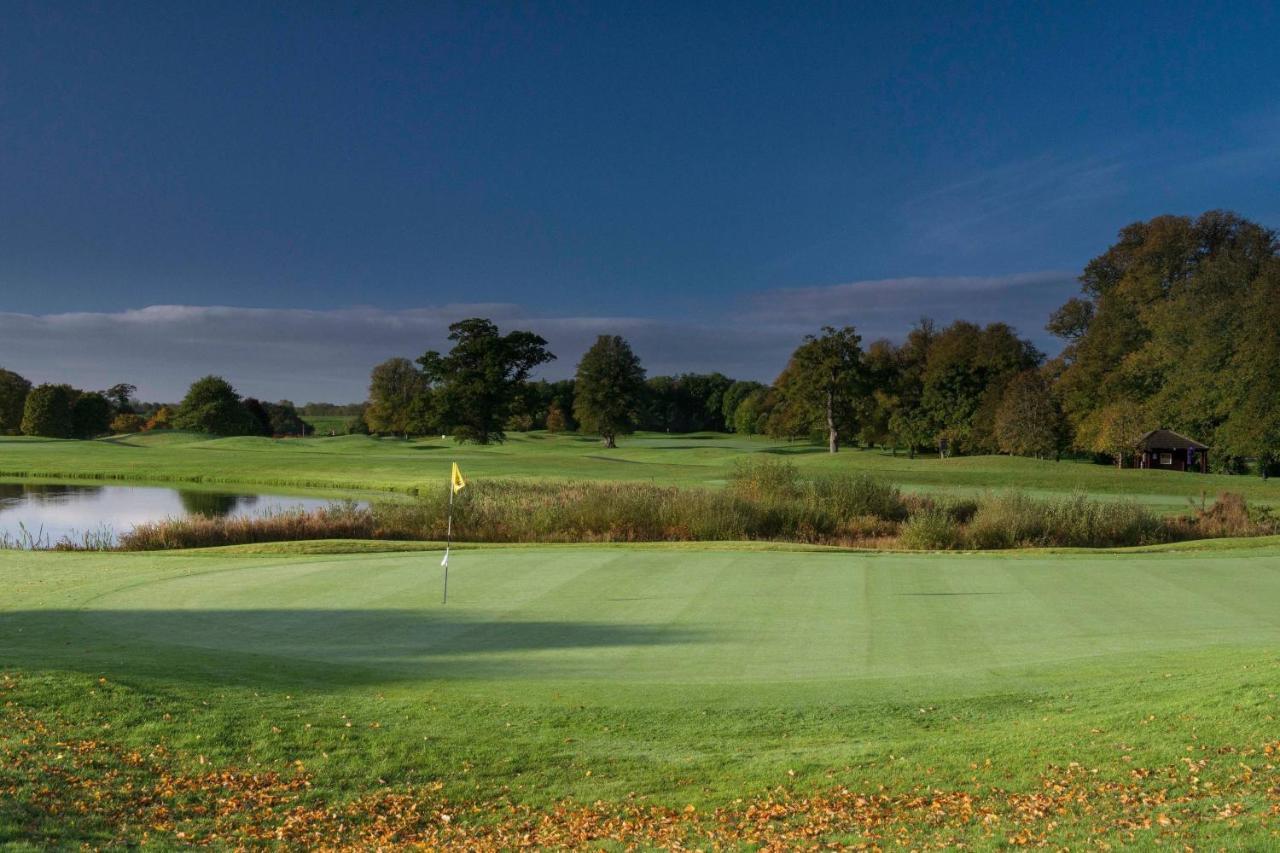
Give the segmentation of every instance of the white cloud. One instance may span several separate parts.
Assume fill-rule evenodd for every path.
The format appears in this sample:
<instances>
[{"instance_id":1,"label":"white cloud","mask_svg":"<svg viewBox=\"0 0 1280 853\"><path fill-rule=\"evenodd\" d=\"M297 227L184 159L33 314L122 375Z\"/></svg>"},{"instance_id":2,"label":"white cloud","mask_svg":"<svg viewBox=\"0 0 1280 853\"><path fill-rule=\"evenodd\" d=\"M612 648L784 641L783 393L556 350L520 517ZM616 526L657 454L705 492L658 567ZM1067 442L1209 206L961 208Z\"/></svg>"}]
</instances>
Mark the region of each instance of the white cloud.
<instances>
[{"instance_id":1,"label":"white cloud","mask_svg":"<svg viewBox=\"0 0 1280 853\"><path fill-rule=\"evenodd\" d=\"M246 308L226 306L159 305L117 312L35 315L0 312L0 365L37 381L63 381L91 389L123 381L135 383L144 399L176 400L192 380L209 372L224 375L244 394L270 399L349 401L363 399L371 366L391 356L415 357L430 348L447 349L447 325L463 317L486 316L503 328L526 328L543 335L559 358L541 372L551 378L571 375L580 355L598 334L615 333L627 336L651 374L717 370L736 377L767 380L776 375L801 336L827 324L855 324L867 341L880 337L900 338L914 321L927 314L942 324L961 317L979 322L1005 320L1044 346L1047 342L1041 328L1049 312L1076 289L1069 273L1046 272L997 277L904 278L762 292L751 297L745 306L728 306L717 316L674 320L636 316L542 316L516 305L497 303L455 304L404 310L358 307L331 310Z\"/></svg>"}]
</instances>

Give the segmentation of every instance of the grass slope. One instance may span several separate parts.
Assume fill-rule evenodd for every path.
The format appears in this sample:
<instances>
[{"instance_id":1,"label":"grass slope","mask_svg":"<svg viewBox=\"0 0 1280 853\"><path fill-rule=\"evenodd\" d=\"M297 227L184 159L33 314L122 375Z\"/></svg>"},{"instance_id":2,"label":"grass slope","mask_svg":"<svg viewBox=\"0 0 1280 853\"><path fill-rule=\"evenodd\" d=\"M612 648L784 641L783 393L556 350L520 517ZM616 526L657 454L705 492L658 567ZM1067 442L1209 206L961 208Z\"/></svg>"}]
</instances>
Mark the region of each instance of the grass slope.
<instances>
[{"instance_id":1,"label":"grass slope","mask_svg":"<svg viewBox=\"0 0 1280 853\"><path fill-rule=\"evenodd\" d=\"M779 788L801 793L839 786L866 792L1040 790L1046 773L1078 763L1093 784L1152 785L1194 797L1170 828L1158 819L1172 808L1160 798L1132 800L1148 825L1111 827L1112 841L1151 841L1175 829L1192 841L1266 845L1276 783L1259 764L1257 785L1241 778L1242 761L1276 739L1280 580L1280 547L1129 554L922 555L718 548L514 547L461 550L454 557L449 606L440 605L438 560L430 553L0 554L0 660L5 714L57 716L61 744L79 738L172 755L180 767L225 766L265 773L307 767L310 797L340 801L368 792L435 783L451 802L508 800L546 810L561 798L716 807ZM20 773L24 747L11 724L0 746L0 841L35 837L46 843L121 837L94 809L76 817L42 808L59 790ZM1049 841L1076 844L1094 837L1088 820L1039 826ZM1003 840L980 820L945 829L947 842ZM195 817L185 829L197 833L211 818Z\"/></svg>"},{"instance_id":2,"label":"grass slope","mask_svg":"<svg viewBox=\"0 0 1280 853\"><path fill-rule=\"evenodd\" d=\"M457 460L469 477L639 480L682 485L721 485L737 459L752 453L778 454L794 461L806 475L856 471L872 472L909 489L973 492L984 489L1018 488L1038 495L1081 491L1100 496L1125 496L1168 511L1185 510L1188 499L1232 489L1255 501L1280 504L1280 484L1256 478L1125 470L1079 462L1053 462L998 456L910 459L883 451L849 450L833 456L813 446L718 434L672 436L645 434L626 439L618 450L604 451L596 440L583 436L515 433L505 444L485 447L434 440L403 441L351 435L287 441L258 438L217 439L180 433L154 433L88 442L0 437L0 477L119 479L154 482L172 481L358 491L373 490L400 491L438 487L447 475L449 462Z\"/></svg>"}]
</instances>

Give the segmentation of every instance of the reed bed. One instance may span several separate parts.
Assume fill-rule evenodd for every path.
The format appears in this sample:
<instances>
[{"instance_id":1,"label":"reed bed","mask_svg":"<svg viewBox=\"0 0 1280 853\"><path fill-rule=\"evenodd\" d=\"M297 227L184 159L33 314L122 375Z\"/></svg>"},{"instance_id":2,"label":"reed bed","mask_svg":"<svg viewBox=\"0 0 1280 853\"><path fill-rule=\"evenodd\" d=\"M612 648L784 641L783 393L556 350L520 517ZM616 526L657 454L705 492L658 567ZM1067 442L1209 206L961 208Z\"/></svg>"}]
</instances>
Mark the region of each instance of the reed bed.
<instances>
[{"instance_id":1,"label":"reed bed","mask_svg":"<svg viewBox=\"0 0 1280 853\"><path fill-rule=\"evenodd\" d=\"M472 482L455 500L453 533L458 541L539 543L767 540L847 546L925 550L1135 546L1190 539L1273 533L1278 527L1269 513L1248 507L1240 495L1224 494L1211 506L1203 504L1184 517L1162 518L1135 502L1094 500L1082 495L1044 499L1013 491L959 499L901 493L897 487L865 474L803 481L793 465L784 461L750 460L738 464L724 490L613 482L533 482L521 480ZM259 518L185 518L140 525L119 538L120 550L157 550L277 541L345 538L437 541L446 538L447 495L431 494L409 502L383 502L366 508L350 502L311 512L282 512Z\"/></svg>"}]
</instances>

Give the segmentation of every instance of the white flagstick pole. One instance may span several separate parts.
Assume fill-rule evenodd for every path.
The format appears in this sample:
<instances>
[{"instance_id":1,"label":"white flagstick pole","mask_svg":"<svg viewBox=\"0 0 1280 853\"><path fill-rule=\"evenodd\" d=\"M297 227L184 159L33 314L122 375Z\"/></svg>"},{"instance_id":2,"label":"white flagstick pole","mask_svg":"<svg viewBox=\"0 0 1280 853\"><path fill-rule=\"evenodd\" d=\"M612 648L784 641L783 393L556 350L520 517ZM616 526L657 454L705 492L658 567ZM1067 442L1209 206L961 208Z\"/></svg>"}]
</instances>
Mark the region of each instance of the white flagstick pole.
<instances>
[{"instance_id":1,"label":"white flagstick pole","mask_svg":"<svg viewBox=\"0 0 1280 853\"><path fill-rule=\"evenodd\" d=\"M452 528L452 510L455 492L453 482L451 477L449 483L449 503L447 527L447 535L446 550L443 561L444 573L444 591L442 604L447 604L448 576L448 560L451 546Z\"/></svg>"}]
</instances>

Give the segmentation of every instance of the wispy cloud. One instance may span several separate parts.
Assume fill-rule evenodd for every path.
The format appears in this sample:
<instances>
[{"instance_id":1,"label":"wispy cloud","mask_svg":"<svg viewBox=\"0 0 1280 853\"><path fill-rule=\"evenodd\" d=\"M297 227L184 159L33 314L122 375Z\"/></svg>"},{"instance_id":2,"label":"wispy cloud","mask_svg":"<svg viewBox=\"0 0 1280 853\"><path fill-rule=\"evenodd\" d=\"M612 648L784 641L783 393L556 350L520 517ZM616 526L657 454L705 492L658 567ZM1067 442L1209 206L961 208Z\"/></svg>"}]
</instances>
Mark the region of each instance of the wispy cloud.
<instances>
[{"instance_id":1,"label":"wispy cloud","mask_svg":"<svg viewBox=\"0 0 1280 853\"><path fill-rule=\"evenodd\" d=\"M1071 273L1048 271L996 277L896 278L762 292L714 317L692 317L679 321L640 316L547 316L507 303L454 304L403 310L360 307L332 310L266 309L225 306L160 305L118 312L46 314L0 313L0 366L18 371L34 381L66 381L90 389L124 381L134 382L146 398L175 400L195 377L211 372L225 375L245 394L274 399L349 401L363 398L371 366L391 356L415 357L430 348L445 349L448 324L462 318L485 315L504 328L527 328L545 336L559 359L544 369L545 377L571 376L578 359L598 334L621 334L630 340L651 374L718 370L736 377L767 380L776 375L801 336L827 324L855 324L868 341L878 337L900 338L914 321L925 314L944 324L960 317L984 323L1004 319L1045 347L1049 343L1041 329L1048 313L1076 289Z\"/></svg>"}]
</instances>

